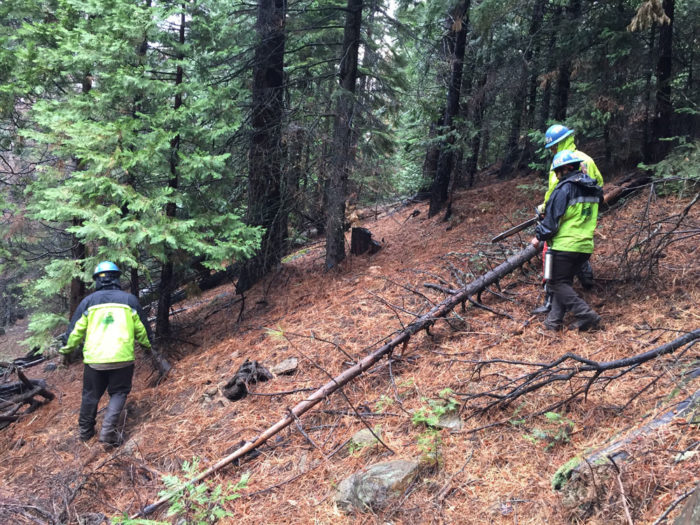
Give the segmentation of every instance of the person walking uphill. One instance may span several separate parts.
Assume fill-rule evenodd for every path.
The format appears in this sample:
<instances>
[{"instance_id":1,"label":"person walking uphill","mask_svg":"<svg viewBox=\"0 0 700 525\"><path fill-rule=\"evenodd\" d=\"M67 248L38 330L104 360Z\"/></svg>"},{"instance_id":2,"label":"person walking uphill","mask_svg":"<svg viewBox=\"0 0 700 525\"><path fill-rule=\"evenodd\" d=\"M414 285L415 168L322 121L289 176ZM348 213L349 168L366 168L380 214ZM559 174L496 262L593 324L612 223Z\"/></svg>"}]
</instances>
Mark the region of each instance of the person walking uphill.
<instances>
[{"instance_id":1,"label":"person walking uphill","mask_svg":"<svg viewBox=\"0 0 700 525\"><path fill-rule=\"evenodd\" d=\"M94 435L98 402L106 390L110 397L99 437L100 441L115 446L121 444L122 438L118 429L118 420L132 386L134 367L134 340L138 341L144 348L151 349L153 338L146 318L136 297L129 293L122 291L119 284L120 270L113 262L103 261L97 265L93 275L96 291L86 297L79 305L66 332L67 341L60 351L65 361L84 339L83 357L84 365L82 400L79 417L79 438L85 442Z\"/></svg>"},{"instance_id":2,"label":"person walking uphill","mask_svg":"<svg viewBox=\"0 0 700 525\"><path fill-rule=\"evenodd\" d=\"M569 150L576 153L576 156L582 160L580 168L582 172L592 178L602 188L604 184L602 175L592 158L583 152L577 149L574 140L575 131L561 124L554 124L549 127L545 134L545 148L550 150L554 155L559 151ZM548 177L548 188L542 204L537 207L538 214L544 214L546 204L559 181L551 166ZM587 290L593 286L593 271L589 260L581 268L578 274L579 280ZM551 292L545 287L545 304L533 310L532 314L543 314L549 312L551 305ZM546 242L542 251L546 251L547 247Z\"/></svg>"},{"instance_id":3,"label":"person walking uphill","mask_svg":"<svg viewBox=\"0 0 700 525\"><path fill-rule=\"evenodd\" d=\"M537 247L542 240L549 243L552 262L551 274L548 280L548 287L552 295L552 305L544 324L549 330L561 330L566 311L571 311L577 320L570 327L582 331L593 329L599 325L600 317L572 288L573 278L588 260L594 249L593 235L597 223L598 207L603 197L602 189L591 177L580 171L582 160L575 152L564 150L556 154L552 163L558 182L545 206L544 217L535 229L535 236L530 242Z\"/></svg>"}]
</instances>

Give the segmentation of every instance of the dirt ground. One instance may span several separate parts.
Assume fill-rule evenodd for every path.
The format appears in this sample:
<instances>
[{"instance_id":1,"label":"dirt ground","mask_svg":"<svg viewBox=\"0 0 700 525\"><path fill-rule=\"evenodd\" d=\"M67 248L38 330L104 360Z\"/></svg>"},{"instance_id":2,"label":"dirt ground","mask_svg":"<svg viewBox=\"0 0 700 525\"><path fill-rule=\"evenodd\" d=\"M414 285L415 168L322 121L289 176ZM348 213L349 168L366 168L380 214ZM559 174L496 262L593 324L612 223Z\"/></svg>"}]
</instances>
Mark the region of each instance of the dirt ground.
<instances>
[{"instance_id":1,"label":"dirt ground","mask_svg":"<svg viewBox=\"0 0 700 525\"><path fill-rule=\"evenodd\" d=\"M697 236L670 245L653 275L633 276L635 254L644 251L644 238L630 241L647 213L659 219L680 213L690 198L658 198L644 192L611 210L600 220L593 263L597 286L582 295L602 315L604 330L588 333L547 331L530 312L542 299L537 258L480 297L489 310L470 306L415 337L390 363L385 359L343 389L345 397L335 393L261 447L259 456L225 468L211 478L213 485L227 485L249 472L248 486L224 508L232 514L221 523L261 524L424 523L506 524L627 523L626 511L636 524L651 524L681 495L697 484L700 463L698 427L680 420L629 446L619 471L599 477L587 494L575 497L553 490L550 482L557 469L572 458L625 435L696 391L697 382L683 380L683 372L698 367L698 347L652 361L546 414L541 413L581 385L573 379L524 396L507 407L473 415L466 396L496 387L530 369L500 361L475 372L476 361L492 360L546 363L570 352L595 361L607 361L640 354L699 326L700 270ZM282 266L240 300L231 284L192 297L175 307L173 339L162 346L174 362L174 370L164 383L151 388L152 370L146 361L139 357L133 390L129 398L125 431L127 442L116 450L105 450L97 441L79 442L76 432L82 365L45 374L40 366L27 370L31 378L45 378L58 397L0 433L0 521L7 523L101 523L102 518L134 513L157 499L165 474L184 477L183 464L197 458L199 471L210 466L281 419L297 402L382 343L446 296L423 285L429 283L458 288L525 246L531 231L494 246L488 241L496 234L529 217L543 192L533 179L523 178L459 192L449 221L427 217L427 203L397 207L362 222L384 246L375 256L350 256L337 271L324 271L322 242L312 243L286 258ZM440 459L388 507L375 513L346 515L333 504L337 485L350 474L373 463L400 458L424 458L436 449ZM271 366L291 356L300 359L297 373L250 386L251 395L232 403L220 391L246 358ZM462 430L433 432L412 420L416 411L439 401L442 394L461 403ZM354 414L357 409L387 444L356 451L348 450L347 439L366 425ZM700 222L699 205L685 219L696 230ZM164 509L148 517L171 522ZM619 262L624 252L633 258L626 265Z\"/></svg>"}]
</instances>

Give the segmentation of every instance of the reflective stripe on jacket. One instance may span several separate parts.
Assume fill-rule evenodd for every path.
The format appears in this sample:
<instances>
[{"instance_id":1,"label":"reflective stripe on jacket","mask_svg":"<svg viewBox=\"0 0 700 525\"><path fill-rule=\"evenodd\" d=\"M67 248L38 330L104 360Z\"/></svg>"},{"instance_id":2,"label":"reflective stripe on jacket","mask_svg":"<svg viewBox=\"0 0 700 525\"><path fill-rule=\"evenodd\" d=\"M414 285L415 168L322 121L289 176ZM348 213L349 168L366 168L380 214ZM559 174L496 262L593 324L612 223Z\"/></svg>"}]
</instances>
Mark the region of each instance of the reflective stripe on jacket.
<instances>
[{"instance_id":1,"label":"reflective stripe on jacket","mask_svg":"<svg viewBox=\"0 0 700 525\"><path fill-rule=\"evenodd\" d=\"M542 241L546 240L553 250L569 252L586 253L593 253L594 247L593 233L597 224L598 208L603 196L602 190L591 177L581 172L572 172L568 177L558 183L546 205L544 218L537 226L535 232L536 237Z\"/></svg>"},{"instance_id":2,"label":"reflective stripe on jacket","mask_svg":"<svg viewBox=\"0 0 700 525\"><path fill-rule=\"evenodd\" d=\"M598 185L602 188L604 184L602 175L592 158L580 150L577 150L574 141L574 135L571 135L563 140L558 147L557 151L562 151L566 149L575 152L576 156L582 159L581 167L581 171L596 181ZM548 181L548 189L545 195L543 203L539 209L543 212L552 192L559 182L554 172L550 166Z\"/></svg>"},{"instance_id":3,"label":"reflective stripe on jacket","mask_svg":"<svg viewBox=\"0 0 700 525\"><path fill-rule=\"evenodd\" d=\"M83 299L75 313L68 331L69 335L66 346L59 351L67 355L78 347L84 338L83 359L84 363L88 364L128 362L134 360L134 344L135 340L145 347L150 349L152 339L146 319L136 297L129 293L113 289L102 289Z\"/></svg>"}]
</instances>

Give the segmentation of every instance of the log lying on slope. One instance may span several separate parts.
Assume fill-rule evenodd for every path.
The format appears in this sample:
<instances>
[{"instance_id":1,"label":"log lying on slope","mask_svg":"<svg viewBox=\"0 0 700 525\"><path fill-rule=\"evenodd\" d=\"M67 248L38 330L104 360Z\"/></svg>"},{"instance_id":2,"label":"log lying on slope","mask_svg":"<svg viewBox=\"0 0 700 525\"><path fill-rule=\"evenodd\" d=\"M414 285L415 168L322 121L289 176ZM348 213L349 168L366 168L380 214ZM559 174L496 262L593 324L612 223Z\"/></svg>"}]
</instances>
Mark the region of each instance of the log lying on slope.
<instances>
[{"instance_id":1,"label":"log lying on slope","mask_svg":"<svg viewBox=\"0 0 700 525\"><path fill-rule=\"evenodd\" d=\"M287 415L255 438L191 480L188 484L196 484L222 468L260 446L273 436L296 421L296 419L327 397L363 373L384 357L391 354L393 350L401 345L405 347L412 336L422 330L427 330L438 320L447 316L454 308L498 281L518 268L535 256L539 251L538 247L528 245L525 249L512 256L495 268L459 290L408 325L390 341L361 360L356 364L335 377L288 411ZM166 495L157 501L143 508L143 510L132 517L134 519L150 514L169 501L170 496Z\"/></svg>"}]
</instances>

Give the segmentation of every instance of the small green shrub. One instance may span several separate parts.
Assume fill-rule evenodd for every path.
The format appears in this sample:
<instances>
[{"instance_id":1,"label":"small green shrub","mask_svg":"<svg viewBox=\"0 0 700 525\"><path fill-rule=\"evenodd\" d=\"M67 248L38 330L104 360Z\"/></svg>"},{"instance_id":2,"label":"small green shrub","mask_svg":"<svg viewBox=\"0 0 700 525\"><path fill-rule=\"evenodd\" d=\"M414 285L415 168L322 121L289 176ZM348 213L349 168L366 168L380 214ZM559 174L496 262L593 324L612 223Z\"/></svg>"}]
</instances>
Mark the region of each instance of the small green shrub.
<instances>
[{"instance_id":1,"label":"small green shrub","mask_svg":"<svg viewBox=\"0 0 700 525\"><path fill-rule=\"evenodd\" d=\"M460 404L450 395L454 392L448 388L443 390L439 394L440 400L423 399L424 403L428 403L415 411L412 418L412 422L416 425L421 424L432 427L436 427L441 417L446 414L455 411Z\"/></svg>"},{"instance_id":2,"label":"small green shrub","mask_svg":"<svg viewBox=\"0 0 700 525\"><path fill-rule=\"evenodd\" d=\"M548 412L543 414L550 424L550 427L545 429L535 427L527 434L522 435L525 439L535 444L542 442L546 443L545 450L549 451L558 445L570 442L570 437L575 425L573 421L555 412ZM520 420L510 421L515 426L523 423Z\"/></svg>"},{"instance_id":3,"label":"small green shrub","mask_svg":"<svg viewBox=\"0 0 700 525\"><path fill-rule=\"evenodd\" d=\"M244 473L237 484L228 483L225 487L219 484L215 485L212 481L204 480L196 484L189 482L198 475L199 459L195 458L190 462L184 462L182 468L184 476L169 475L163 476L162 480L167 488L159 493L160 497L168 497L170 505L167 512L167 517L175 517L189 524L204 525L213 524L224 518L233 517L232 513L224 508L224 504L240 497L239 491L247 486L250 474ZM159 525L167 522L140 519L132 520L125 516L112 518L112 522L127 525Z\"/></svg>"},{"instance_id":4,"label":"small green shrub","mask_svg":"<svg viewBox=\"0 0 700 525\"><path fill-rule=\"evenodd\" d=\"M382 394L375 404L375 411L380 413L384 411L388 407L394 404L394 400L390 397Z\"/></svg>"}]
</instances>

